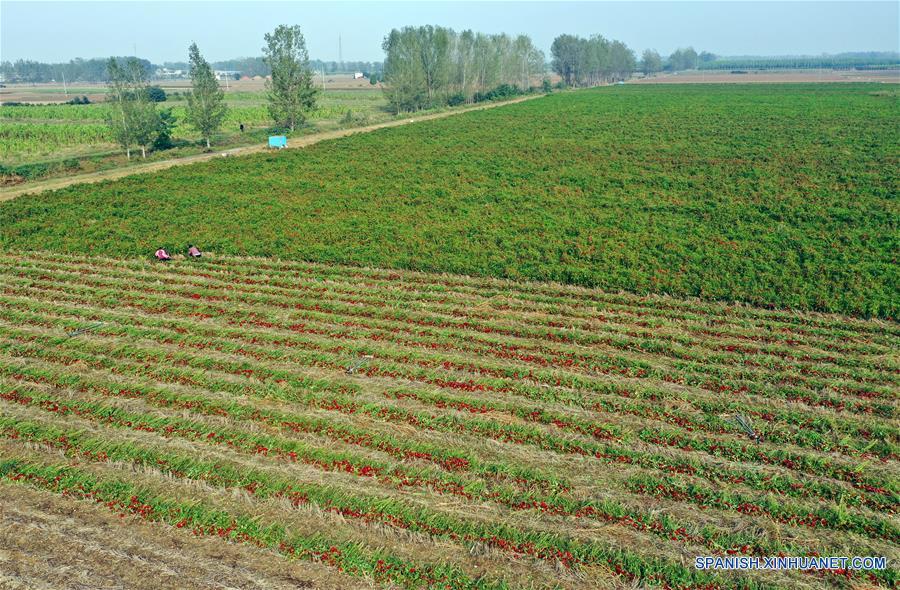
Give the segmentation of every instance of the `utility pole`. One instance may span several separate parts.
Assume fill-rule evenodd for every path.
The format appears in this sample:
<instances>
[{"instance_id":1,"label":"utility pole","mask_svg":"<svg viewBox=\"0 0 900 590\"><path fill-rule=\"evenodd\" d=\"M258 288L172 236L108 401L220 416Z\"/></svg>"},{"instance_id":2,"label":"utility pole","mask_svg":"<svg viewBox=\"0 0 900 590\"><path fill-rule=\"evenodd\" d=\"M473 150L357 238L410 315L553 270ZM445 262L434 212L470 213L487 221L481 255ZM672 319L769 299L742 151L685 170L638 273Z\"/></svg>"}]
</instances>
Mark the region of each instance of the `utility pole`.
<instances>
[{"instance_id":1,"label":"utility pole","mask_svg":"<svg viewBox=\"0 0 900 590\"><path fill-rule=\"evenodd\" d=\"M68 98L69 95L68 95L66 79L64 69L62 72L63 83L64 85L64 90L66 98Z\"/></svg>"},{"instance_id":2,"label":"utility pole","mask_svg":"<svg viewBox=\"0 0 900 590\"><path fill-rule=\"evenodd\" d=\"M339 64L341 68L342 70L343 68L342 47L342 38L340 34L339 35Z\"/></svg>"}]
</instances>

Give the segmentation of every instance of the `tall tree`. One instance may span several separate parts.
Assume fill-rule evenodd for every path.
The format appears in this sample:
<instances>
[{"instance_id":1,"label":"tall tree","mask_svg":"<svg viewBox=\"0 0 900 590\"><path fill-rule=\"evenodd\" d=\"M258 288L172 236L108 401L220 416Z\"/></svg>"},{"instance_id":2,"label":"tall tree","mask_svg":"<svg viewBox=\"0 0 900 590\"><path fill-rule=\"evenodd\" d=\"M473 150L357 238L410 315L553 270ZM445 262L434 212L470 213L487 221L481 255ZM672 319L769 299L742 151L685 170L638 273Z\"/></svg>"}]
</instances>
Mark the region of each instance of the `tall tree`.
<instances>
[{"instance_id":1,"label":"tall tree","mask_svg":"<svg viewBox=\"0 0 900 590\"><path fill-rule=\"evenodd\" d=\"M224 93L220 87L211 66L201 55L195 42L189 48L190 73L192 84L192 91L187 96L186 120L206 141L207 150L211 147L210 137L220 128L227 113L227 107L224 101Z\"/></svg>"},{"instance_id":2,"label":"tall tree","mask_svg":"<svg viewBox=\"0 0 900 590\"><path fill-rule=\"evenodd\" d=\"M419 37L418 49L419 47L421 65L426 87L426 91L429 101L433 102L439 93L445 91L449 82L450 68L450 39L451 31L442 27L434 27L429 25L420 28L415 34Z\"/></svg>"},{"instance_id":3,"label":"tall tree","mask_svg":"<svg viewBox=\"0 0 900 590\"><path fill-rule=\"evenodd\" d=\"M694 69L697 67L699 58L696 52L691 46L687 48L679 48L669 57L669 68L675 71Z\"/></svg>"},{"instance_id":4,"label":"tall tree","mask_svg":"<svg viewBox=\"0 0 900 590\"><path fill-rule=\"evenodd\" d=\"M473 80L475 76L473 72L474 67L475 35L471 30L464 30L457 36L455 47L455 65L454 84L456 91L460 93L464 96L466 101L470 101L474 93L474 85Z\"/></svg>"},{"instance_id":5,"label":"tall tree","mask_svg":"<svg viewBox=\"0 0 900 590\"><path fill-rule=\"evenodd\" d=\"M154 101L150 100L146 86L142 86L135 92L134 127L135 132L134 139L136 144L141 148L142 158L146 158L147 151L156 141L163 126Z\"/></svg>"},{"instance_id":6,"label":"tall tree","mask_svg":"<svg viewBox=\"0 0 900 590\"><path fill-rule=\"evenodd\" d=\"M130 58L123 63L115 58L110 58L107 63L107 74L109 82L108 100L110 107L107 117L107 122L110 126L117 141L124 149L129 160L132 145L141 146L142 156L146 157L146 149L153 144L159 132L159 116L156 110L156 104L150 100L146 72L141 62L135 58Z\"/></svg>"},{"instance_id":7,"label":"tall tree","mask_svg":"<svg viewBox=\"0 0 900 590\"><path fill-rule=\"evenodd\" d=\"M610 41L599 35L595 35L588 39L565 34L557 37L551 46L553 70L562 77L566 84L572 86L591 86L619 79L624 79L632 74L636 66L636 60L633 52L621 41Z\"/></svg>"},{"instance_id":8,"label":"tall tree","mask_svg":"<svg viewBox=\"0 0 900 590\"><path fill-rule=\"evenodd\" d=\"M566 85L573 86L577 84L578 80L577 74L579 67L580 50L579 45L579 38L572 35L564 34L555 38L551 46L552 64L553 70L562 77Z\"/></svg>"},{"instance_id":9,"label":"tall tree","mask_svg":"<svg viewBox=\"0 0 900 590\"><path fill-rule=\"evenodd\" d=\"M427 97L425 75L421 63L420 39L411 27L407 27L402 30L393 29L385 38L382 46L386 56L384 64L384 71L385 81L384 92L389 102L397 113L416 110L425 106Z\"/></svg>"},{"instance_id":10,"label":"tall tree","mask_svg":"<svg viewBox=\"0 0 900 590\"><path fill-rule=\"evenodd\" d=\"M630 76L636 68L636 59L633 51L620 41L613 41L610 47L610 66L611 78L614 80L623 80Z\"/></svg>"},{"instance_id":11,"label":"tall tree","mask_svg":"<svg viewBox=\"0 0 900 590\"><path fill-rule=\"evenodd\" d=\"M517 73L517 79L515 83L523 90L528 90L531 85L531 77L540 73L543 68L543 55L534 47L530 38L525 35L518 35L513 42Z\"/></svg>"},{"instance_id":12,"label":"tall tree","mask_svg":"<svg viewBox=\"0 0 900 590\"><path fill-rule=\"evenodd\" d=\"M266 63L271 70L271 79L266 82L269 114L277 124L287 127L292 131L306 120L306 114L315 107L317 89L313 86L313 75L309 65L309 60L304 37L299 26L280 25L271 33L265 35L266 46L263 50Z\"/></svg>"},{"instance_id":13,"label":"tall tree","mask_svg":"<svg viewBox=\"0 0 900 590\"><path fill-rule=\"evenodd\" d=\"M648 49L643 52L641 63L641 69L646 76L650 76L662 70L662 60L660 54L654 50Z\"/></svg>"},{"instance_id":14,"label":"tall tree","mask_svg":"<svg viewBox=\"0 0 900 590\"><path fill-rule=\"evenodd\" d=\"M384 73L384 92L396 112L416 110L442 104L457 104L474 101L479 94L483 97L501 85L515 86L527 91L533 77L544 72L544 57L527 36L522 35L514 39L504 34L488 35L467 30L460 33L444 27L420 26L392 30L384 39L383 48L385 52ZM503 88L499 95L506 96L516 91L512 88Z\"/></svg>"},{"instance_id":15,"label":"tall tree","mask_svg":"<svg viewBox=\"0 0 900 590\"><path fill-rule=\"evenodd\" d=\"M125 67L121 66L115 58L110 58L107 63L108 88L107 93L107 102L110 107L107 111L106 120L113 133L117 143L124 149L129 160L131 155L131 149L135 142L133 106L130 96L127 71Z\"/></svg>"}]
</instances>

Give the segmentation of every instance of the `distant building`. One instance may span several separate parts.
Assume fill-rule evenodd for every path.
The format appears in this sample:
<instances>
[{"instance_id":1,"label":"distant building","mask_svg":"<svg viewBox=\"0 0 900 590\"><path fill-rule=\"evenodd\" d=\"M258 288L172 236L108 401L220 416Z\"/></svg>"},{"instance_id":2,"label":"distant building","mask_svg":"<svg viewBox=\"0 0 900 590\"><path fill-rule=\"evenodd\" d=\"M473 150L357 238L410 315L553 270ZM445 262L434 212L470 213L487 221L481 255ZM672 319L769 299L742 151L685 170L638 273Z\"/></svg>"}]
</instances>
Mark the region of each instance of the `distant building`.
<instances>
[{"instance_id":1,"label":"distant building","mask_svg":"<svg viewBox=\"0 0 900 590\"><path fill-rule=\"evenodd\" d=\"M176 79L183 78L187 77L188 72L184 70L179 69L157 68L155 72L156 79Z\"/></svg>"},{"instance_id":2,"label":"distant building","mask_svg":"<svg viewBox=\"0 0 900 590\"><path fill-rule=\"evenodd\" d=\"M215 75L218 80L223 81L227 79L232 80L240 79L241 71L224 70L215 70Z\"/></svg>"},{"instance_id":3,"label":"distant building","mask_svg":"<svg viewBox=\"0 0 900 590\"><path fill-rule=\"evenodd\" d=\"M364 74L360 72L355 72L353 75L353 79L359 79L364 78Z\"/></svg>"}]
</instances>

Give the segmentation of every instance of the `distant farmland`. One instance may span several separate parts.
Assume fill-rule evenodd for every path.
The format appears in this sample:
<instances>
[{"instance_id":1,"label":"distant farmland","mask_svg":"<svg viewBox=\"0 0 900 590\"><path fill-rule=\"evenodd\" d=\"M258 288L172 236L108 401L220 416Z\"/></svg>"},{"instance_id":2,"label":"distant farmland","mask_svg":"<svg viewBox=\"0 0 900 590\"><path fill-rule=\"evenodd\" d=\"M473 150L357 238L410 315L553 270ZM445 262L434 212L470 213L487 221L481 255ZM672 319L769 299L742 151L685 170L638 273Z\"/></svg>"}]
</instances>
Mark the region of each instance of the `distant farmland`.
<instances>
[{"instance_id":1,"label":"distant farmland","mask_svg":"<svg viewBox=\"0 0 900 590\"><path fill-rule=\"evenodd\" d=\"M147 255L161 245L180 250L193 241L214 252L554 281L616 290L744 301L761 305L896 317L900 299L897 288L898 93L893 85L622 86L556 95L508 107L323 143L309 149L217 161L16 200L0 205L0 245L7 250L43 248L74 253Z\"/></svg>"},{"instance_id":2,"label":"distant farmland","mask_svg":"<svg viewBox=\"0 0 900 590\"><path fill-rule=\"evenodd\" d=\"M0 165L12 167L18 164L57 159L66 156L84 156L118 150L113 140L113 133L105 122L110 106L104 102L84 105L58 104L0 106ZM352 91L331 91L320 97L319 104L309 115L310 124L320 126L336 123L349 112L358 120L377 122L392 119L380 89L367 89ZM264 131L272 125L262 92L232 92L228 94L229 108L219 140L225 142L247 141L247 137L239 132L239 125L244 124L247 130L260 130L264 133L253 137L256 143L265 141ZM197 141L197 134L186 122L185 112L186 103L182 96L171 96L169 100L160 104L160 108L170 109L177 122L173 130L173 137L177 140Z\"/></svg>"},{"instance_id":3,"label":"distant farmland","mask_svg":"<svg viewBox=\"0 0 900 590\"><path fill-rule=\"evenodd\" d=\"M229 257L161 263L31 251L27 257L0 254L0 509L0 532L19 559L3 574L34 588L51 579L68 586L77 574L92 587L202 587L203 579L227 580L241 587L354 588L379 583L411 588L594 588L764 589L897 587L897 402L899 329L895 323L653 296L619 295L560 285ZM890 569L865 572L702 572L692 566L696 555L780 555L885 555ZM749 421L758 443L735 421L737 414Z\"/></svg>"}]
</instances>

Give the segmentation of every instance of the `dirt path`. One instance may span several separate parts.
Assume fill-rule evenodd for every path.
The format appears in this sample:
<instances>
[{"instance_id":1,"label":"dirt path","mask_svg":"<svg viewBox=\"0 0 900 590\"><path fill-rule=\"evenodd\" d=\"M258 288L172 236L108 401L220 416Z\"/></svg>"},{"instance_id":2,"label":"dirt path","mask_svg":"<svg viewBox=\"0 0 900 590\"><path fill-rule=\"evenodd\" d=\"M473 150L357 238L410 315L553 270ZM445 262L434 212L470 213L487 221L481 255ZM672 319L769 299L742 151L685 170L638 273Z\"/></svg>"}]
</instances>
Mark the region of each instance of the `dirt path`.
<instances>
[{"instance_id":1,"label":"dirt path","mask_svg":"<svg viewBox=\"0 0 900 590\"><path fill-rule=\"evenodd\" d=\"M7 188L0 189L0 202L13 199L19 196L63 188L75 184L96 182L166 169L172 167L210 160L216 158L262 152L268 149L266 145L253 145L173 159L141 164L120 168L45 180ZM444 118L463 113L499 107L537 98L544 95L539 94L521 97L506 101L479 105L420 116L412 115L408 118L360 127L331 131L290 139L290 149L303 148L322 141L344 137L359 133L365 133L380 129L400 126L417 122Z\"/></svg>"}]
</instances>

